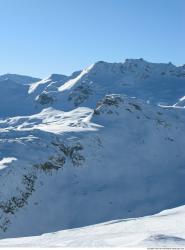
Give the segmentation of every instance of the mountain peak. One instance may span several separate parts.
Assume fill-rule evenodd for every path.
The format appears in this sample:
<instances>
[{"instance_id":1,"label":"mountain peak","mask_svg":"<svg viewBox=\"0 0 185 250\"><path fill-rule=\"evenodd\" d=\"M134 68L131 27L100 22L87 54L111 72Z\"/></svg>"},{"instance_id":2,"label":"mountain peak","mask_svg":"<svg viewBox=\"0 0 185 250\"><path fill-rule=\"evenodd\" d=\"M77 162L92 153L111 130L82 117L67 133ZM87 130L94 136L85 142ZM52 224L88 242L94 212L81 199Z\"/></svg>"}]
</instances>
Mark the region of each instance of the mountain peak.
<instances>
[{"instance_id":1,"label":"mountain peak","mask_svg":"<svg viewBox=\"0 0 185 250\"><path fill-rule=\"evenodd\" d=\"M149 62L143 59L144 58L141 58L137 59L127 59L123 62L112 62L98 61L86 69L89 71L94 73L99 72L105 71L104 74L106 71L106 75L109 72L117 74L119 74L121 70L122 73L128 72L126 73L140 73L140 74L147 71L149 72L153 72L174 71L178 69L178 68L170 62L168 63L157 63Z\"/></svg>"},{"instance_id":2,"label":"mountain peak","mask_svg":"<svg viewBox=\"0 0 185 250\"><path fill-rule=\"evenodd\" d=\"M61 81L62 79L62 81L66 79L67 79L68 76L62 74L58 74L55 73L51 74L48 78L48 80L55 81Z\"/></svg>"}]
</instances>

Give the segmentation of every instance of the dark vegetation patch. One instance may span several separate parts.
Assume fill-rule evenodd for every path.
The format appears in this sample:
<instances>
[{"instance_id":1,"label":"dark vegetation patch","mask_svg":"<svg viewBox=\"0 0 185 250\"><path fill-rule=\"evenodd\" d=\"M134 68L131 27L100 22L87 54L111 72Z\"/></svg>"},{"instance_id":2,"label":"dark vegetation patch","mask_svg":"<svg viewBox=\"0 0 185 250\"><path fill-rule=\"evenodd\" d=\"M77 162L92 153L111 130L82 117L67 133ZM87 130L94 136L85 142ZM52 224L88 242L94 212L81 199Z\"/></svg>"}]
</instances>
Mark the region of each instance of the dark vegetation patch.
<instances>
[{"instance_id":1,"label":"dark vegetation patch","mask_svg":"<svg viewBox=\"0 0 185 250\"><path fill-rule=\"evenodd\" d=\"M30 173L26 175L23 175L22 182L22 183L24 186L24 191L20 191L20 193L16 196L11 197L9 200L0 202L0 207L1 211L5 214L13 214L20 208L21 208L27 204L28 199L32 194L35 190L35 182L37 178L35 173ZM0 220L0 229L5 232L7 229L10 222L9 218L6 216L1 215Z\"/></svg>"},{"instance_id":2,"label":"dark vegetation patch","mask_svg":"<svg viewBox=\"0 0 185 250\"><path fill-rule=\"evenodd\" d=\"M69 94L68 101L72 101L73 99L74 103L75 108L76 107L78 106L88 99L93 93L92 88L91 90L90 86L86 85L81 85L77 87Z\"/></svg>"},{"instance_id":3,"label":"dark vegetation patch","mask_svg":"<svg viewBox=\"0 0 185 250\"><path fill-rule=\"evenodd\" d=\"M40 95L38 99L38 101L41 105L52 104L54 101L54 99L46 94L44 93Z\"/></svg>"},{"instance_id":4,"label":"dark vegetation patch","mask_svg":"<svg viewBox=\"0 0 185 250\"><path fill-rule=\"evenodd\" d=\"M78 142L75 144L70 146L63 143L56 142L58 143L51 143L54 145L58 147L60 151L62 151L66 157L70 159L73 165L73 166L77 166L77 167L83 164L85 160L84 156L80 153L83 149L83 146Z\"/></svg>"}]
</instances>

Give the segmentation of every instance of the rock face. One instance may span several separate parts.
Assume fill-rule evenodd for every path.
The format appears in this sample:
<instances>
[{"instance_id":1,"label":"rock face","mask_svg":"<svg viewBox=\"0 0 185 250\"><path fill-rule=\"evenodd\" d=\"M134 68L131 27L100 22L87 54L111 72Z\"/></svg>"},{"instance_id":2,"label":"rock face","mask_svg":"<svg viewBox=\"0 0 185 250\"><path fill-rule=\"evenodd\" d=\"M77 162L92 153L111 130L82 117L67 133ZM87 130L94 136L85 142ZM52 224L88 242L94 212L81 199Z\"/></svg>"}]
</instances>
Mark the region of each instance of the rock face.
<instances>
[{"instance_id":1,"label":"rock face","mask_svg":"<svg viewBox=\"0 0 185 250\"><path fill-rule=\"evenodd\" d=\"M124 63L114 64L99 62L83 71L75 73L71 76L53 75L47 79L26 86L30 110L26 107L24 116L21 108L17 106L16 112L20 112L19 116L8 117L9 111L3 110L0 120L0 238L35 235L65 229L89 225L115 219L134 217L152 214L162 210L184 204L185 200L184 188L185 166L184 148L185 144L185 117L183 108L161 107L156 105L163 98L170 103L177 98L177 92L183 97L182 86L185 90L184 81L184 68L163 64L154 64L148 63L143 60L129 60ZM160 75L167 83L158 82ZM163 93L158 88L160 84L164 86ZM128 96L129 92L134 93L137 98ZM168 85L168 98L164 95ZM149 83L151 88L145 88ZM173 93L175 84L177 90ZM144 71L147 76L143 77ZM5 85L0 87L6 89ZM150 83L145 80L149 79ZM123 94L124 90L127 95Z\"/></svg>"}]
</instances>

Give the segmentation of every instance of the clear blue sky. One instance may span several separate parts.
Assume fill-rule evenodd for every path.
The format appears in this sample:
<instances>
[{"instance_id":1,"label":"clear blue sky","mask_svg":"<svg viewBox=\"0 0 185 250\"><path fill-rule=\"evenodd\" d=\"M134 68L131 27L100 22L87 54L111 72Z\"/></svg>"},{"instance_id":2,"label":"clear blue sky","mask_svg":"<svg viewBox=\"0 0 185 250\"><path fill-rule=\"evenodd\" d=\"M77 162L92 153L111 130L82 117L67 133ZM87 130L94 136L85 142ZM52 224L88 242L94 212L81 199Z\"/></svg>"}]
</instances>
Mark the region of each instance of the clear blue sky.
<instances>
[{"instance_id":1,"label":"clear blue sky","mask_svg":"<svg viewBox=\"0 0 185 250\"><path fill-rule=\"evenodd\" d=\"M69 74L73 71L83 68L99 60L103 60L112 62L117 61L123 61L127 58L143 58L150 61L157 62L167 62L171 61L175 64L185 64L185 0L0 0L0 74L9 72L44 77L51 73L60 73Z\"/></svg>"}]
</instances>

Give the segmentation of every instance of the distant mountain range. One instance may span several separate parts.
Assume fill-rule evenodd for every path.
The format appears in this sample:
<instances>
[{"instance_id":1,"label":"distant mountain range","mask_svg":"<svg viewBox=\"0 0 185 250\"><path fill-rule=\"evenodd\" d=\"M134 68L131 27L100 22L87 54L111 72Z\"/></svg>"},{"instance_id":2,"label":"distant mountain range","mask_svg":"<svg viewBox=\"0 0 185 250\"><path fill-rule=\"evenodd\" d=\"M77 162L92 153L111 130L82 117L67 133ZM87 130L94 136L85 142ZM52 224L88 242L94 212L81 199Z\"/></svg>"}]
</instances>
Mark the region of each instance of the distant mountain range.
<instances>
[{"instance_id":1,"label":"distant mountain range","mask_svg":"<svg viewBox=\"0 0 185 250\"><path fill-rule=\"evenodd\" d=\"M33 77L22 75L14 74L10 74L8 73L0 76L0 81L3 81L10 80L19 84L28 84L36 82L41 80L41 79Z\"/></svg>"},{"instance_id":2,"label":"distant mountain range","mask_svg":"<svg viewBox=\"0 0 185 250\"><path fill-rule=\"evenodd\" d=\"M0 77L1 90L0 95L0 106L4 106L0 111L0 116L29 115L39 112L44 108L52 106L52 107L68 111L79 106L87 106L93 109L96 105L97 101L107 94L115 93L120 94L124 94L142 99L153 104L172 105L179 104L179 106L183 106L180 100L184 97L185 89L184 78L185 80L185 66L176 67L171 63L167 64L163 63L151 63L147 62L142 59L128 59L123 63L109 63L100 61L81 71L74 72L71 76L53 74L47 78L42 80L31 77L7 74Z\"/></svg>"}]
</instances>

